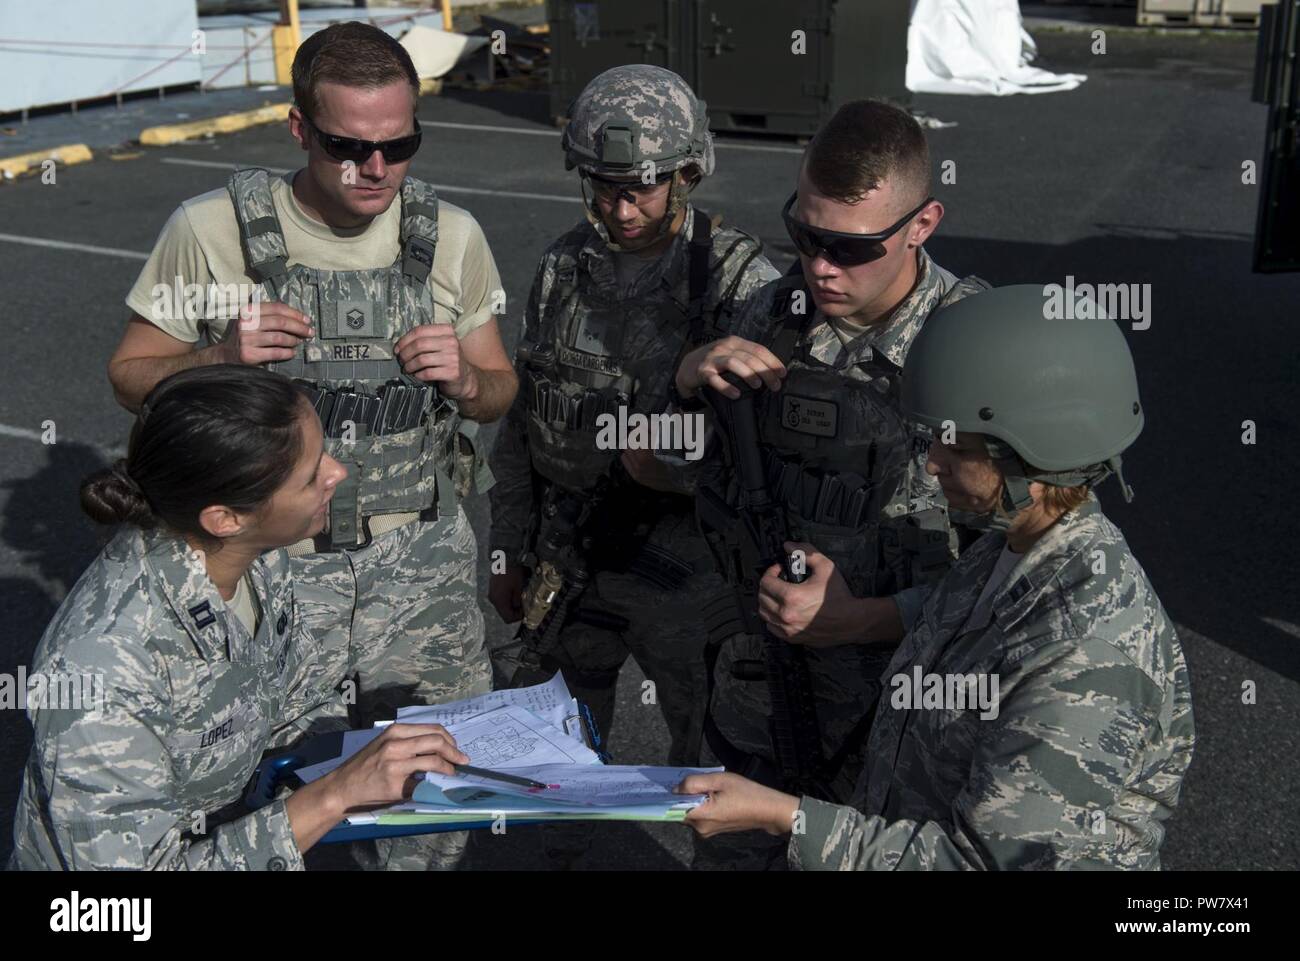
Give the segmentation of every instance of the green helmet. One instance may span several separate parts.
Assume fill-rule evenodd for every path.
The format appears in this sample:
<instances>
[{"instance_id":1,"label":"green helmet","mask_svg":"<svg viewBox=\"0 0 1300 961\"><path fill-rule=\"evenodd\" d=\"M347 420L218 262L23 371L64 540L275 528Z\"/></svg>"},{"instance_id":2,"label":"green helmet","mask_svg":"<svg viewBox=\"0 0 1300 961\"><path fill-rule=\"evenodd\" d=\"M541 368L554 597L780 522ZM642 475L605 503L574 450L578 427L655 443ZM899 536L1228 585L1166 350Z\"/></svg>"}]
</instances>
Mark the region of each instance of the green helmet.
<instances>
[{"instance_id":1,"label":"green helmet","mask_svg":"<svg viewBox=\"0 0 1300 961\"><path fill-rule=\"evenodd\" d=\"M939 433L945 430L983 434L1006 479L1003 503L1010 513L1032 504L1028 491L1029 479L1060 486L1097 483L1114 471L1128 500L1133 496L1120 474L1120 454L1134 442L1144 425L1132 355L1120 329L1096 304L1075 314L1099 319L1048 319L1049 289L1036 285L1017 285L981 291L944 307L927 319L908 352L902 376L901 405L904 416Z\"/></svg>"},{"instance_id":2,"label":"green helmet","mask_svg":"<svg viewBox=\"0 0 1300 961\"><path fill-rule=\"evenodd\" d=\"M693 163L705 177L712 172L714 163L713 141L709 132L706 106L679 75L665 68L644 64L632 64L609 69L590 81L569 107L569 119L561 140L566 159L566 170L576 167L599 176L623 177L642 174L650 161L656 174L674 171Z\"/></svg>"}]
</instances>

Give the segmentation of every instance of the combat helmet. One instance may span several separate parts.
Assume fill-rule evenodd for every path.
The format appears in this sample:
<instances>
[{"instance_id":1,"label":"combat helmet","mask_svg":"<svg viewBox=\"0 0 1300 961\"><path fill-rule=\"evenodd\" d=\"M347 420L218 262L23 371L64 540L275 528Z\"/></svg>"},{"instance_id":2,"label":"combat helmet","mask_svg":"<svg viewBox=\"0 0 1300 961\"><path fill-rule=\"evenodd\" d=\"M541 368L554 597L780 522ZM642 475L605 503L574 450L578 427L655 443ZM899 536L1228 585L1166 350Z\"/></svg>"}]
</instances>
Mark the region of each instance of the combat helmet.
<instances>
[{"instance_id":1,"label":"combat helmet","mask_svg":"<svg viewBox=\"0 0 1300 961\"><path fill-rule=\"evenodd\" d=\"M1080 319L1053 319L1046 316L1050 289L1040 285L1016 285L982 291L943 307L927 319L908 352L902 374L901 407L905 417L938 433L946 428L984 435L990 454L1005 476L1002 505L1008 516L1031 505L1027 482L1034 480L1058 486L1095 485L1115 472L1127 501L1133 494L1122 478L1120 454L1134 442L1145 424L1132 356L1118 325L1095 304L1075 312Z\"/></svg>"},{"instance_id":2,"label":"combat helmet","mask_svg":"<svg viewBox=\"0 0 1300 961\"><path fill-rule=\"evenodd\" d=\"M569 107L569 120L562 137L566 168L597 176L624 179L649 172L657 176L694 165L702 178L712 173L714 166L714 146L708 127L707 106L681 77L666 68L645 64L633 64L611 68L591 80ZM655 237L661 236L685 202L690 189L674 178L666 216ZM593 202L586 197L588 210L599 221Z\"/></svg>"}]
</instances>

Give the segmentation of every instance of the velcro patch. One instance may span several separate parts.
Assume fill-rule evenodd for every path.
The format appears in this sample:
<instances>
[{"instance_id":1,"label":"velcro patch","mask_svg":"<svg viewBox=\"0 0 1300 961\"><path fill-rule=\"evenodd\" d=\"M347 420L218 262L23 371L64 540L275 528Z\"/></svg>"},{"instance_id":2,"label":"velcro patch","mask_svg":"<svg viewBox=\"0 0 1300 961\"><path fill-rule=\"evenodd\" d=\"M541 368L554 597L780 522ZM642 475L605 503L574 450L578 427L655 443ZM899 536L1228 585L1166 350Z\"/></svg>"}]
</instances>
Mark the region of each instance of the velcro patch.
<instances>
[{"instance_id":1,"label":"velcro patch","mask_svg":"<svg viewBox=\"0 0 1300 961\"><path fill-rule=\"evenodd\" d=\"M385 331L379 329L377 322L378 312L374 303L368 300L340 300L333 304L335 323L324 325L321 339L376 338L386 336Z\"/></svg>"},{"instance_id":2,"label":"velcro patch","mask_svg":"<svg viewBox=\"0 0 1300 961\"><path fill-rule=\"evenodd\" d=\"M407 246L407 254L413 259L423 264L427 267L431 268L433 261L433 252L428 244L417 239L412 239Z\"/></svg>"},{"instance_id":3,"label":"velcro patch","mask_svg":"<svg viewBox=\"0 0 1300 961\"><path fill-rule=\"evenodd\" d=\"M837 432L838 412L838 405L833 402L791 395L782 396L782 411L781 416L783 427L793 431L825 437L835 437Z\"/></svg>"},{"instance_id":4,"label":"velcro patch","mask_svg":"<svg viewBox=\"0 0 1300 961\"><path fill-rule=\"evenodd\" d=\"M620 376L623 371L622 367L615 358L590 354L560 345L557 355L560 364L575 368L593 371L612 376Z\"/></svg>"},{"instance_id":5,"label":"velcro patch","mask_svg":"<svg viewBox=\"0 0 1300 961\"><path fill-rule=\"evenodd\" d=\"M613 356L609 340L611 315L605 312L588 310L581 315L573 339L572 347L584 353L606 357Z\"/></svg>"},{"instance_id":6,"label":"velcro patch","mask_svg":"<svg viewBox=\"0 0 1300 961\"><path fill-rule=\"evenodd\" d=\"M322 345L321 359L327 361L347 361L392 360L395 356L388 341L352 343L329 341Z\"/></svg>"}]
</instances>

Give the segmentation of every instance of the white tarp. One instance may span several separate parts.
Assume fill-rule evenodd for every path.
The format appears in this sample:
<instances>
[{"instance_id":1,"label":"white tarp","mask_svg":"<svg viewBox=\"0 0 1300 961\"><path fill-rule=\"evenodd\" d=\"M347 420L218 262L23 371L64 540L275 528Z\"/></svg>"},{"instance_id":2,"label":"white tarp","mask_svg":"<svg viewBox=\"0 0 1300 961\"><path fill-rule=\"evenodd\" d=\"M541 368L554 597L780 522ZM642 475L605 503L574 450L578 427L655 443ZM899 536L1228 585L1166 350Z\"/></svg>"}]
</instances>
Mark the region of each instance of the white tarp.
<instances>
[{"instance_id":1,"label":"white tarp","mask_svg":"<svg viewBox=\"0 0 1300 961\"><path fill-rule=\"evenodd\" d=\"M486 37L471 37L464 34L448 32L417 24L402 36L400 42L410 55L421 79L441 77L454 67L458 61L488 42Z\"/></svg>"},{"instance_id":2,"label":"white tarp","mask_svg":"<svg viewBox=\"0 0 1300 961\"><path fill-rule=\"evenodd\" d=\"M1018 93L1041 93L1071 90L1087 79L1082 74L1054 74L1028 65L1038 53L1033 38L1024 30L1018 0L914 0L909 30L906 86L912 92L1008 95Z\"/></svg>"}]
</instances>

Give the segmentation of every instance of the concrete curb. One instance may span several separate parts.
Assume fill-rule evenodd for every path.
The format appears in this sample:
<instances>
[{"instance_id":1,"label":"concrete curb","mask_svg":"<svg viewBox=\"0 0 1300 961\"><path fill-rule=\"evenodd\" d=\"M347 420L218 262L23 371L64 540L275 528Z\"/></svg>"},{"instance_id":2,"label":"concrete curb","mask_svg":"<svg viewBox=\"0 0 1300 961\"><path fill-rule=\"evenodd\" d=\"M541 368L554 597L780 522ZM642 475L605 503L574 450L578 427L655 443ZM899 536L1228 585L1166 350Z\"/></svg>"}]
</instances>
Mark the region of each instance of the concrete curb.
<instances>
[{"instance_id":1,"label":"concrete curb","mask_svg":"<svg viewBox=\"0 0 1300 961\"><path fill-rule=\"evenodd\" d=\"M137 140L143 146L165 146L211 135L237 132L255 126L280 122L287 118L290 103L286 102L184 123L154 126L142 130ZM33 172L46 160L53 159L59 165L64 166L91 161L94 157L87 144L78 143L40 150L8 157L0 157L0 183ZM442 78L420 80L420 95L439 95L443 90ZM136 158L142 154L136 152L124 155L109 154L116 159Z\"/></svg>"},{"instance_id":2,"label":"concrete curb","mask_svg":"<svg viewBox=\"0 0 1300 961\"><path fill-rule=\"evenodd\" d=\"M0 158L0 178L8 180L29 172L38 167L46 160L52 159L59 165L70 165L89 161L93 159L92 152L86 144L71 144L4 158Z\"/></svg>"},{"instance_id":3,"label":"concrete curb","mask_svg":"<svg viewBox=\"0 0 1300 961\"><path fill-rule=\"evenodd\" d=\"M287 117L290 104L286 102L249 110L185 123L156 126L144 129L138 138L141 145L164 146L191 139L219 133L231 133L254 126L282 121Z\"/></svg>"}]
</instances>

